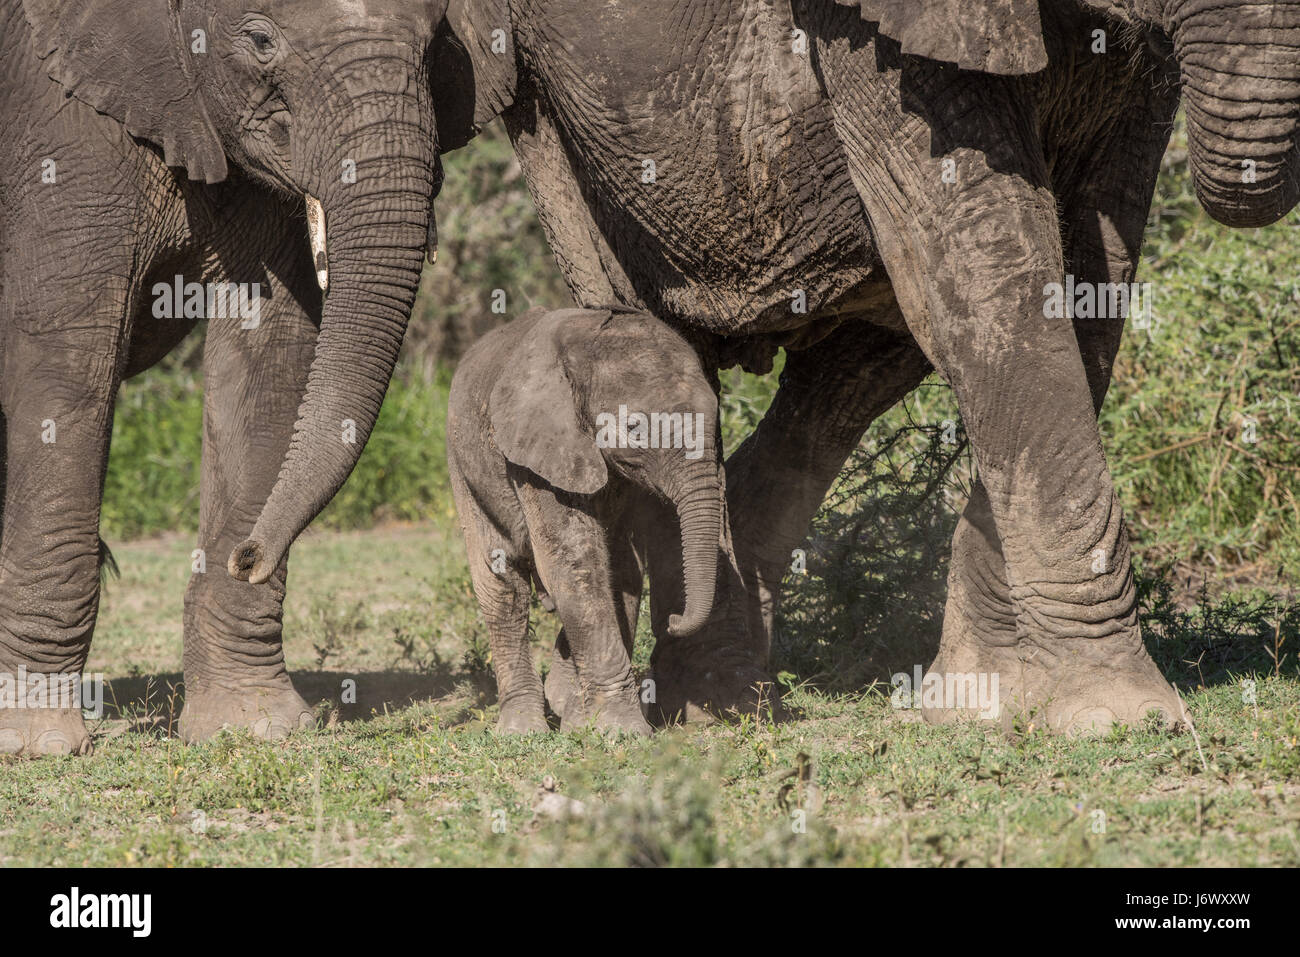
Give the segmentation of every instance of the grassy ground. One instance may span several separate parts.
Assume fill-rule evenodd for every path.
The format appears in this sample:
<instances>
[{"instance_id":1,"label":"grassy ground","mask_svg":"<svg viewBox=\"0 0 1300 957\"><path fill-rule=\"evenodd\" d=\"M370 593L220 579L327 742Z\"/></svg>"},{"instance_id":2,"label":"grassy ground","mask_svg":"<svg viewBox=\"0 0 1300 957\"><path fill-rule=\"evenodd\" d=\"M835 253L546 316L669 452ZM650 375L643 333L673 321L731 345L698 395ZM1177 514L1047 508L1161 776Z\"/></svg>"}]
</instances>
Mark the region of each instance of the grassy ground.
<instances>
[{"instance_id":1,"label":"grassy ground","mask_svg":"<svg viewBox=\"0 0 1300 957\"><path fill-rule=\"evenodd\" d=\"M0 770L0 864L81 865L623 864L1083 865L1300 864L1300 679L1285 649L1275 670L1265 628L1230 628L1223 621L1251 623L1239 607L1216 624L1145 595L1149 639L1164 668L1179 680L1200 738L1127 728L1104 740L1068 742L1025 729L1010 735L985 726L933 728L890 706L886 688L820 692L788 675L798 719L780 725L744 720L720 727L671 729L649 740L607 739L593 732L512 738L496 737L487 657L454 524L446 515L425 524L368 531L310 533L295 549L286 628L288 659L300 691L319 705L324 727L271 745L236 734L193 748L165 735L179 707L181 597L188 570L188 537L141 541L117 547L123 577L109 583L89 670L107 673L115 706L95 728L95 758L7 762ZM540 661L556 625L540 613L535 623ZM1255 705L1243 693L1242 676L1255 676ZM340 702L347 681L355 681L356 704Z\"/></svg>"}]
</instances>

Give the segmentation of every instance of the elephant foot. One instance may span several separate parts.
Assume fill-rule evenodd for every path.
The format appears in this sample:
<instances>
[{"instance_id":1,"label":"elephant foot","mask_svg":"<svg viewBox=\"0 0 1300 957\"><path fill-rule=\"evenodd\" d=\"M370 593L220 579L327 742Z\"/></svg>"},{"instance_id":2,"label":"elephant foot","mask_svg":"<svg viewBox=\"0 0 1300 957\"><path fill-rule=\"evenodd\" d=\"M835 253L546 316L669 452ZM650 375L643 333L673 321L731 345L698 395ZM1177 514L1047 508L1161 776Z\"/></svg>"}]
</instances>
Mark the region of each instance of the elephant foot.
<instances>
[{"instance_id":1,"label":"elephant foot","mask_svg":"<svg viewBox=\"0 0 1300 957\"><path fill-rule=\"evenodd\" d=\"M1019 686L1005 699L1004 723L1008 724L1019 714L1049 730L1069 736L1102 735L1118 723L1139 727L1153 712L1158 714L1160 726L1169 732L1185 725L1185 714L1178 696L1138 640L1135 647L1115 648L1116 643L1102 640L1078 639L1061 642L1062 650L1051 653L1035 647L1022 655L1023 667Z\"/></svg>"},{"instance_id":2,"label":"elephant foot","mask_svg":"<svg viewBox=\"0 0 1300 957\"><path fill-rule=\"evenodd\" d=\"M576 669L571 658L563 655L557 647L556 653L552 656L550 668L544 682L544 693L547 704L560 719L560 726L563 731L586 724L586 716L582 701L583 700Z\"/></svg>"},{"instance_id":3,"label":"elephant foot","mask_svg":"<svg viewBox=\"0 0 1300 957\"><path fill-rule=\"evenodd\" d=\"M658 723L711 723L739 715L780 718L783 713L780 699L766 670L747 650L736 648L698 646L690 647L667 645L658 659L652 662L652 685L654 696L650 710Z\"/></svg>"},{"instance_id":4,"label":"elephant foot","mask_svg":"<svg viewBox=\"0 0 1300 957\"><path fill-rule=\"evenodd\" d=\"M641 736L650 736L653 730L643 714L638 700L634 692L608 696L597 696L588 712L590 716L589 722L592 727L603 732L618 732Z\"/></svg>"},{"instance_id":5,"label":"elephant foot","mask_svg":"<svg viewBox=\"0 0 1300 957\"><path fill-rule=\"evenodd\" d=\"M920 687L910 689L917 695L923 719L929 724L943 724L972 719L1001 720L1010 696L1021 684L1022 665L1016 645L991 645L969 633L946 628L937 656L925 673Z\"/></svg>"},{"instance_id":6,"label":"elephant foot","mask_svg":"<svg viewBox=\"0 0 1300 957\"><path fill-rule=\"evenodd\" d=\"M1050 732L1074 736L1107 733L1115 724L1140 725L1152 711L1159 713L1162 726L1171 731L1181 723L1182 711L1178 697L1137 639L1063 639L1049 652L1025 642L1010 646L988 645L969 635L946 638L920 689L922 715L929 724L941 724L966 719L998 720L1005 729L1034 726Z\"/></svg>"},{"instance_id":7,"label":"elephant foot","mask_svg":"<svg viewBox=\"0 0 1300 957\"><path fill-rule=\"evenodd\" d=\"M648 736L653 731L643 714L635 689L594 696L590 709L585 704L577 672L571 658L557 652L553 657L544 685L546 701L560 719L560 730L567 732L589 727L602 731L614 731Z\"/></svg>"},{"instance_id":8,"label":"elephant foot","mask_svg":"<svg viewBox=\"0 0 1300 957\"><path fill-rule=\"evenodd\" d=\"M512 701L501 705L497 726L498 733L508 734L547 733L549 728L541 701L529 699Z\"/></svg>"},{"instance_id":9,"label":"elephant foot","mask_svg":"<svg viewBox=\"0 0 1300 957\"><path fill-rule=\"evenodd\" d=\"M2 708L0 712L0 754L16 756L71 755L87 756L93 752L93 746L80 709L24 708Z\"/></svg>"},{"instance_id":10,"label":"elephant foot","mask_svg":"<svg viewBox=\"0 0 1300 957\"><path fill-rule=\"evenodd\" d=\"M635 687L592 695L592 704L588 708L573 659L557 647L544 683L545 701L560 719L560 730L565 732L591 727L604 731L617 731L642 735L649 735L653 730L644 717Z\"/></svg>"},{"instance_id":11,"label":"elephant foot","mask_svg":"<svg viewBox=\"0 0 1300 957\"><path fill-rule=\"evenodd\" d=\"M187 743L199 743L210 739L224 728L246 728L258 737L269 740L283 739L295 730L313 727L316 723L314 713L286 680L286 688L233 691L220 687L187 694L179 723L179 737Z\"/></svg>"}]
</instances>

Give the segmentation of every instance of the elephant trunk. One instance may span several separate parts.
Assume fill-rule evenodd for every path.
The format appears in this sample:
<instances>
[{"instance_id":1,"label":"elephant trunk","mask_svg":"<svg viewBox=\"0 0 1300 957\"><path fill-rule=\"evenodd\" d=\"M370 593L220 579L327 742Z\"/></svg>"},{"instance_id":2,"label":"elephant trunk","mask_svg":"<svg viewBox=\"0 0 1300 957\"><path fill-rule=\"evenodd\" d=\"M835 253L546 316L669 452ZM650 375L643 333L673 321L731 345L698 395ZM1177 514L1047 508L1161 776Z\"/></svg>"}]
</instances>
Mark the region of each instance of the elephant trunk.
<instances>
[{"instance_id":1,"label":"elephant trunk","mask_svg":"<svg viewBox=\"0 0 1300 957\"><path fill-rule=\"evenodd\" d=\"M347 169L348 160L355 164L356 177L342 176L325 188L316 208L308 195L309 231L318 280L327 291L316 349L291 442L278 479L248 538L229 555L228 570L233 577L256 584L267 581L283 560L292 542L339 490L355 466L379 414L400 349L420 279L431 214L435 161L432 111L426 96L405 95L372 99L351 135L339 138L345 148L323 165L330 170Z\"/></svg>"},{"instance_id":2,"label":"elephant trunk","mask_svg":"<svg viewBox=\"0 0 1300 957\"><path fill-rule=\"evenodd\" d=\"M671 637L683 637L694 633L702 627L712 612L716 585L723 513L723 488L718 466L711 453L685 470L674 483L672 498L678 514L681 532L685 607L682 614L670 616L668 632Z\"/></svg>"},{"instance_id":3,"label":"elephant trunk","mask_svg":"<svg viewBox=\"0 0 1300 957\"><path fill-rule=\"evenodd\" d=\"M1300 12L1275 4L1224 4L1215 0L1185 0L1176 6L1173 33L1185 97L1190 163L1197 196L1209 215L1232 228L1270 225L1288 213L1300 198L1300 143L1296 140L1300 113Z\"/></svg>"}]
</instances>

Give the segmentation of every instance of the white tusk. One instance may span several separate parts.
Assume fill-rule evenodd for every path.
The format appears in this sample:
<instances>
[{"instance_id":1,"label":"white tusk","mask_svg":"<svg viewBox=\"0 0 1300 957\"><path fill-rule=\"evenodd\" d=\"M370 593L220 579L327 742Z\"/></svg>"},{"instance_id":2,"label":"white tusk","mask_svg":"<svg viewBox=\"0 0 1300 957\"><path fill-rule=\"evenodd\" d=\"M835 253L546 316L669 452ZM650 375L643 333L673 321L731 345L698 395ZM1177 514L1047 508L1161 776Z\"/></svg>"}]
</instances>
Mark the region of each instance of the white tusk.
<instances>
[{"instance_id":1,"label":"white tusk","mask_svg":"<svg viewBox=\"0 0 1300 957\"><path fill-rule=\"evenodd\" d=\"M328 267L325 213L319 200L309 194L304 194L311 250L319 287L324 291L328 289Z\"/></svg>"}]
</instances>

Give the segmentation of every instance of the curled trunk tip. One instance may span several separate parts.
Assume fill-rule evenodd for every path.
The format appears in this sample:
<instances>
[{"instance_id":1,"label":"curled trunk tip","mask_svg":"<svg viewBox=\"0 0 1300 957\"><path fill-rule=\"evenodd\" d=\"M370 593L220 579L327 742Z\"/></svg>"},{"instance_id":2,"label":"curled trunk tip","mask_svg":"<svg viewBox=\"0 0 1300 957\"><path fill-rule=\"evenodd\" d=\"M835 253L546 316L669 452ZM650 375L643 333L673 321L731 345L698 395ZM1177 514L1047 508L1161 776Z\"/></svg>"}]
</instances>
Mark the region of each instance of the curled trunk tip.
<instances>
[{"instance_id":1,"label":"curled trunk tip","mask_svg":"<svg viewBox=\"0 0 1300 957\"><path fill-rule=\"evenodd\" d=\"M228 559L228 572L232 578L254 584L262 584L269 580L275 569L277 563L272 563L268 558L268 549L260 540L248 539L236 546Z\"/></svg>"}]
</instances>

